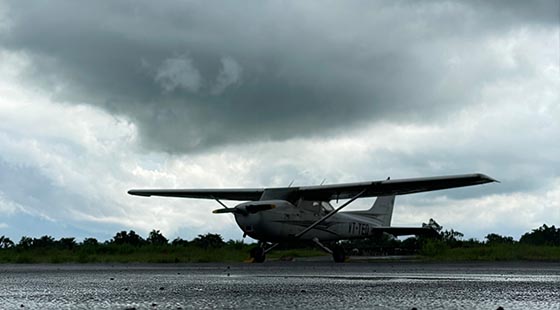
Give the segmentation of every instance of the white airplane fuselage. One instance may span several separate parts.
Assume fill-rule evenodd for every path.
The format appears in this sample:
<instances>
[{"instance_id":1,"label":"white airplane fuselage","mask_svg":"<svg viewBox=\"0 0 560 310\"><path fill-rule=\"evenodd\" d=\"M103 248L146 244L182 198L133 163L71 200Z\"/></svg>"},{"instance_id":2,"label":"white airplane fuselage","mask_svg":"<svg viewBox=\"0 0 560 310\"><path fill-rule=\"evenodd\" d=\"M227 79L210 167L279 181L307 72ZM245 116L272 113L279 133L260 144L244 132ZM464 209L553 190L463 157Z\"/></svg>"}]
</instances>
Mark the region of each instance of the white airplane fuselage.
<instances>
[{"instance_id":1,"label":"white airplane fuselage","mask_svg":"<svg viewBox=\"0 0 560 310\"><path fill-rule=\"evenodd\" d=\"M297 206L285 200L268 200L266 201L257 201L239 204L234 208L244 210L255 206L264 205L274 206L270 209L252 213L246 212L245 214L239 213L234 214L237 224L245 234L259 241L274 242L284 242L292 239L306 228L329 213L334 208L326 201L298 201ZM312 240L316 238L322 241L331 241L378 236L379 232L371 229L383 225L382 219L372 214L360 211L344 212L337 213L298 238L300 240Z\"/></svg>"}]
</instances>

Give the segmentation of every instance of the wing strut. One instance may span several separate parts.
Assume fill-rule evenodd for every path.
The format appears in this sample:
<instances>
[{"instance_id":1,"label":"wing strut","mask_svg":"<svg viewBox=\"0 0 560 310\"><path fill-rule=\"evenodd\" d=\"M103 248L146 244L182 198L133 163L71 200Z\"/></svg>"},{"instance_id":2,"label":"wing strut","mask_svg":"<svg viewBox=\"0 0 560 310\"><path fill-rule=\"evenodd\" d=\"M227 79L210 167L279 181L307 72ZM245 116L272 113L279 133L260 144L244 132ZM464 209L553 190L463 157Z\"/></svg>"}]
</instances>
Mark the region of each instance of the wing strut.
<instances>
[{"instance_id":1,"label":"wing strut","mask_svg":"<svg viewBox=\"0 0 560 310\"><path fill-rule=\"evenodd\" d=\"M227 209L231 209L229 208L222 202L217 198L216 197L212 195L211 197L215 200L222 206L223 206L223 208Z\"/></svg>"},{"instance_id":2,"label":"wing strut","mask_svg":"<svg viewBox=\"0 0 560 310\"><path fill-rule=\"evenodd\" d=\"M315 227L334 215L354 201L359 198L365 193L367 189L363 189L363 190L353 197L348 201L336 209L332 211L320 219L315 222L299 233L294 236L295 238L299 238L300 237Z\"/></svg>"}]
</instances>

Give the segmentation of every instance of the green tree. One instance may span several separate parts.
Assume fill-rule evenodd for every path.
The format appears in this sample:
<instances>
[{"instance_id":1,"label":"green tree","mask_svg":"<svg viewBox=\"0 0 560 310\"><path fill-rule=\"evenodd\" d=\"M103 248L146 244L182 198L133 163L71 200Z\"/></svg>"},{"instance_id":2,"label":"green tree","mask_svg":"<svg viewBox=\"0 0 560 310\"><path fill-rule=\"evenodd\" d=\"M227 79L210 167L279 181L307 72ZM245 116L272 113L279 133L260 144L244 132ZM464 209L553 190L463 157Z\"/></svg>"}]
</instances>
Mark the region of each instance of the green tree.
<instances>
[{"instance_id":1,"label":"green tree","mask_svg":"<svg viewBox=\"0 0 560 310\"><path fill-rule=\"evenodd\" d=\"M452 230L454 229L448 230L443 230L443 226L439 225L434 219L430 219L428 223L423 223L422 228L431 228L434 232L433 236L420 236L419 241L423 244L434 237L438 238L446 245L452 247L457 247L462 245L462 239L464 234L458 231ZM430 244L435 245L436 243Z\"/></svg>"},{"instance_id":2,"label":"green tree","mask_svg":"<svg viewBox=\"0 0 560 310\"><path fill-rule=\"evenodd\" d=\"M31 248L33 244L33 239L29 237L25 236L22 236L22 237L17 245L18 248L27 249Z\"/></svg>"},{"instance_id":3,"label":"green tree","mask_svg":"<svg viewBox=\"0 0 560 310\"><path fill-rule=\"evenodd\" d=\"M83 242L82 241L82 245L87 246L98 246L99 244L98 240L94 238L85 238Z\"/></svg>"},{"instance_id":4,"label":"green tree","mask_svg":"<svg viewBox=\"0 0 560 310\"><path fill-rule=\"evenodd\" d=\"M198 235L198 237L194 239L193 238L192 244L202 248L219 248L224 246L225 244L221 235L208 233L209 234L203 235Z\"/></svg>"},{"instance_id":5,"label":"green tree","mask_svg":"<svg viewBox=\"0 0 560 310\"><path fill-rule=\"evenodd\" d=\"M179 237L177 237L170 243L174 246L187 246L189 243L190 242Z\"/></svg>"},{"instance_id":6,"label":"green tree","mask_svg":"<svg viewBox=\"0 0 560 310\"><path fill-rule=\"evenodd\" d=\"M45 235L39 238L34 238L32 243L32 247L37 248L52 248L54 247L56 243L54 238L51 236Z\"/></svg>"},{"instance_id":7,"label":"green tree","mask_svg":"<svg viewBox=\"0 0 560 310\"><path fill-rule=\"evenodd\" d=\"M141 245L145 243L145 241L142 237L137 234L132 230L131 229L128 233L125 231L118 232L112 239L110 243L119 244L119 245L126 244L137 246Z\"/></svg>"},{"instance_id":8,"label":"green tree","mask_svg":"<svg viewBox=\"0 0 560 310\"><path fill-rule=\"evenodd\" d=\"M515 242L514 241L513 237L509 236L505 237L505 236L498 235L500 234L490 233L492 234L489 234L485 237L486 241L487 239L486 244L492 245L490 244L512 244Z\"/></svg>"},{"instance_id":9,"label":"green tree","mask_svg":"<svg viewBox=\"0 0 560 310\"><path fill-rule=\"evenodd\" d=\"M244 248L245 246L245 244L243 240L233 240L231 239L226 242L226 244L227 246L233 249L237 249L240 250Z\"/></svg>"},{"instance_id":10,"label":"green tree","mask_svg":"<svg viewBox=\"0 0 560 310\"><path fill-rule=\"evenodd\" d=\"M440 232L440 236L442 241L447 245L452 248L456 247L460 247L462 244L462 239L464 235L463 233L451 229L449 230L444 230Z\"/></svg>"},{"instance_id":11,"label":"green tree","mask_svg":"<svg viewBox=\"0 0 560 310\"><path fill-rule=\"evenodd\" d=\"M120 231L122 232L117 232L115 236L112 238L111 243L118 244L123 244L127 243L128 237L128 233L125 231Z\"/></svg>"},{"instance_id":12,"label":"green tree","mask_svg":"<svg viewBox=\"0 0 560 310\"><path fill-rule=\"evenodd\" d=\"M463 247L470 248L477 247L481 246L483 243L477 239L473 238L468 238L470 239L464 240L461 242Z\"/></svg>"},{"instance_id":13,"label":"green tree","mask_svg":"<svg viewBox=\"0 0 560 310\"><path fill-rule=\"evenodd\" d=\"M0 248L5 248L3 249L10 248L14 247L15 243L8 238L9 237L1 236L0 239Z\"/></svg>"},{"instance_id":14,"label":"green tree","mask_svg":"<svg viewBox=\"0 0 560 310\"><path fill-rule=\"evenodd\" d=\"M423 222L422 227L429 227L436 231L438 233L442 231L443 227L444 226L439 225L434 219L430 218L428 222L429 223L424 223Z\"/></svg>"},{"instance_id":15,"label":"green tree","mask_svg":"<svg viewBox=\"0 0 560 310\"><path fill-rule=\"evenodd\" d=\"M153 245L163 245L168 243L168 239L161 234L159 230L152 230L149 234L148 238L147 239L148 243L152 244Z\"/></svg>"},{"instance_id":16,"label":"green tree","mask_svg":"<svg viewBox=\"0 0 560 310\"><path fill-rule=\"evenodd\" d=\"M549 228L546 224L542 224L544 225L536 229L529 233L525 233L520 239L520 243L532 244L537 245L547 245L560 246L560 229L556 229L554 225Z\"/></svg>"},{"instance_id":17,"label":"green tree","mask_svg":"<svg viewBox=\"0 0 560 310\"><path fill-rule=\"evenodd\" d=\"M68 238L62 238L57 242L60 248L65 249L74 249L77 245L77 244L74 237L70 237Z\"/></svg>"}]
</instances>

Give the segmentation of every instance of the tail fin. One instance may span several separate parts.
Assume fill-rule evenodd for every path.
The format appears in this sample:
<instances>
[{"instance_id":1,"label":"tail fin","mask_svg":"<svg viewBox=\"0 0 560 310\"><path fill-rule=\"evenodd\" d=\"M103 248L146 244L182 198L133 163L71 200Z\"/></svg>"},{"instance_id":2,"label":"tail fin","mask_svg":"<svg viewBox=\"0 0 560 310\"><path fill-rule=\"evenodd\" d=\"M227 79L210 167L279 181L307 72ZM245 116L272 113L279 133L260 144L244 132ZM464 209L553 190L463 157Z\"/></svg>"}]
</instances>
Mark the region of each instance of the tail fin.
<instances>
[{"instance_id":1,"label":"tail fin","mask_svg":"<svg viewBox=\"0 0 560 310\"><path fill-rule=\"evenodd\" d=\"M367 212L369 214L376 215L377 218L381 219L383 226L390 226L392 217L395 199L395 195L391 195L389 196L379 196L375 201L373 205Z\"/></svg>"}]
</instances>

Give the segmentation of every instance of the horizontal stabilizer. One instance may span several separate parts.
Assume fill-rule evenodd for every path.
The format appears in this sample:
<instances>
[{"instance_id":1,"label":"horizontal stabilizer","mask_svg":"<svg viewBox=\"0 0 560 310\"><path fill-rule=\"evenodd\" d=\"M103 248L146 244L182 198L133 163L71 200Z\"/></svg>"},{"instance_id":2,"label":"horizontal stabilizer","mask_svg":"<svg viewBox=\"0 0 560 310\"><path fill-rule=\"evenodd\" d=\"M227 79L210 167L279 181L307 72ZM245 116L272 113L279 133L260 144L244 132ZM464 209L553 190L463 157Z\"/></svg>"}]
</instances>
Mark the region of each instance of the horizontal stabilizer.
<instances>
[{"instance_id":1,"label":"horizontal stabilizer","mask_svg":"<svg viewBox=\"0 0 560 310\"><path fill-rule=\"evenodd\" d=\"M427 226L425 227L379 227L369 228L372 233L376 232L382 233L386 233L390 234L394 236L404 236L411 235L431 237L438 237L439 233L431 227Z\"/></svg>"}]
</instances>

